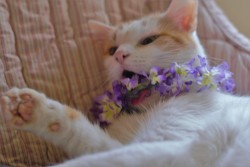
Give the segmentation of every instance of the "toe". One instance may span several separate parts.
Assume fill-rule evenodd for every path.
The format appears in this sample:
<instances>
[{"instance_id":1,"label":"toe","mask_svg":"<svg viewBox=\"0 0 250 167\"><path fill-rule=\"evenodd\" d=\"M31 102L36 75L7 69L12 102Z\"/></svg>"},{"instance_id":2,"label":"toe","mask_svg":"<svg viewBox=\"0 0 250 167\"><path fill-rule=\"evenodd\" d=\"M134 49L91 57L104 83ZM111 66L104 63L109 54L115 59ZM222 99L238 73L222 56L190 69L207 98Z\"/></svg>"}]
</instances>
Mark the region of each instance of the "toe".
<instances>
[{"instance_id":1,"label":"toe","mask_svg":"<svg viewBox=\"0 0 250 167\"><path fill-rule=\"evenodd\" d=\"M21 104L19 108L18 112L24 121L30 121L32 118L32 111L29 107L28 109L27 106L26 106L22 104Z\"/></svg>"},{"instance_id":2,"label":"toe","mask_svg":"<svg viewBox=\"0 0 250 167\"><path fill-rule=\"evenodd\" d=\"M25 96L21 99L26 99L20 103L18 109L18 113L22 118L25 121L30 121L32 118L34 103L33 98L32 100L30 96Z\"/></svg>"}]
</instances>

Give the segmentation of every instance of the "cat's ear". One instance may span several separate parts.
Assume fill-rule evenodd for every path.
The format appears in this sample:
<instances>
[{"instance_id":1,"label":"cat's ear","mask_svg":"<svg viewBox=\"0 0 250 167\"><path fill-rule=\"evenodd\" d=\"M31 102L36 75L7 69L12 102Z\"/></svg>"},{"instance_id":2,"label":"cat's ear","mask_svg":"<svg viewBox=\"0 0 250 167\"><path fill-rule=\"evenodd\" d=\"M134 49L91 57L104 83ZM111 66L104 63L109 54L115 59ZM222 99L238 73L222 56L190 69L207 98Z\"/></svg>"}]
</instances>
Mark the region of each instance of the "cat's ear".
<instances>
[{"instance_id":1,"label":"cat's ear","mask_svg":"<svg viewBox=\"0 0 250 167\"><path fill-rule=\"evenodd\" d=\"M93 39L98 41L103 42L110 39L115 31L115 28L111 26L105 24L97 21L90 20L88 23L89 25L90 31L93 37Z\"/></svg>"},{"instance_id":2,"label":"cat's ear","mask_svg":"<svg viewBox=\"0 0 250 167\"><path fill-rule=\"evenodd\" d=\"M163 17L165 17L171 20L181 29L187 32L192 32L196 30L197 26L197 14L198 0L172 0L172 1L168 9L164 14Z\"/></svg>"}]
</instances>

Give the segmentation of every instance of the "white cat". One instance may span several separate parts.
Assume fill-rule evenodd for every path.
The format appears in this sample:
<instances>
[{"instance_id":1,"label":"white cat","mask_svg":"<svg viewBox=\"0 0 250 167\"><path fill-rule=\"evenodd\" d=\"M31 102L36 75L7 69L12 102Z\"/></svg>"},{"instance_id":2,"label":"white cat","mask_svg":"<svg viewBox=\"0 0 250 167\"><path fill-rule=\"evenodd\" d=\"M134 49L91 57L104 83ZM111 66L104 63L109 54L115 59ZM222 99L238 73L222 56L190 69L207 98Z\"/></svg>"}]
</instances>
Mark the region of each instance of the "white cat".
<instances>
[{"instance_id":1,"label":"white cat","mask_svg":"<svg viewBox=\"0 0 250 167\"><path fill-rule=\"evenodd\" d=\"M233 96L209 90L200 93L192 92L164 100L154 96L150 98L141 114L123 115L116 119L105 131L98 126L89 122L87 118L78 111L50 99L34 90L13 88L1 97L1 116L8 126L23 130L27 130L51 142L65 150L73 159L57 166L62 167L164 167L250 167L250 98ZM197 55L206 56L196 35L197 15L197 0L173 0L169 8L165 13L152 15L117 27L113 27L96 22L90 22L90 27L96 40L104 43L104 52L107 58L105 62L111 79L120 79L124 70L136 72L147 71L153 66L168 67L173 62L183 63Z\"/></svg>"}]
</instances>

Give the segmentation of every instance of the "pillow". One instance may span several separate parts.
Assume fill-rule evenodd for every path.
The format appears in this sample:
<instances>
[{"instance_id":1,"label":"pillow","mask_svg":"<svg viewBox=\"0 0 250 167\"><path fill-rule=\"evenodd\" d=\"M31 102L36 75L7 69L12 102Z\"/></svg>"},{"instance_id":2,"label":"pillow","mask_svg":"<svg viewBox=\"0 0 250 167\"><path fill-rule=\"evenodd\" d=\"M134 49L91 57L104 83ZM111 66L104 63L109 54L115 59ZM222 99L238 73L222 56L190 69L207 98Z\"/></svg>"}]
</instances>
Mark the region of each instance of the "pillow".
<instances>
[{"instance_id":1,"label":"pillow","mask_svg":"<svg viewBox=\"0 0 250 167\"><path fill-rule=\"evenodd\" d=\"M103 82L105 79L103 71L101 47L93 45L88 28L87 20L93 19L108 23L116 24L143 16L146 13L166 9L169 2L168 0L156 0L152 1L144 0L137 1L131 0L124 1L94 0L55 0L51 1L47 0L39 1L32 0L18 1L10 1L0 0L0 81L0 92L4 92L12 87L29 87L45 93L49 97L86 112L91 103L92 98L103 91ZM49 144L28 133L11 130L0 129L0 163L15 166L43 166L63 161L66 157L62 151L53 147Z\"/></svg>"},{"instance_id":2,"label":"pillow","mask_svg":"<svg viewBox=\"0 0 250 167\"><path fill-rule=\"evenodd\" d=\"M211 64L217 63L224 60L228 62L231 70L234 74L234 78L236 83L236 88L235 93L239 95L250 95L250 79L249 75L250 67L250 40L238 32L236 28L232 24L225 16L221 10L213 0L202 0L198 2L200 2L199 11L198 30L198 34L205 48L210 60L211 60Z\"/></svg>"}]
</instances>

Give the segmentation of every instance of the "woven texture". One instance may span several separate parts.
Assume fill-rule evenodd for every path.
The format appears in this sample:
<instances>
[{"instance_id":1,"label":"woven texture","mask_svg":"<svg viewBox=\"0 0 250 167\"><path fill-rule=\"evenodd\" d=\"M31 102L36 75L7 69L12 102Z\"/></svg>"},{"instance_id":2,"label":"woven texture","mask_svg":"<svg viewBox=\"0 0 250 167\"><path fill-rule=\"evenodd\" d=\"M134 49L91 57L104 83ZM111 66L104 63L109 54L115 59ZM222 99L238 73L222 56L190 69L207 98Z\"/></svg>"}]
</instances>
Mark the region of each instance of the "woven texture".
<instances>
[{"instance_id":1,"label":"woven texture","mask_svg":"<svg viewBox=\"0 0 250 167\"><path fill-rule=\"evenodd\" d=\"M90 37L87 21L91 19L98 20L105 23L118 24L122 22L132 20L153 12L165 11L171 0L64 0L0 0L0 92L4 92L12 87L29 87L45 93L49 97L84 111L90 106L92 98L103 91L103 82L105 81L101 46L95 46ZM219 60L223 59L228 60L236 74L237 90L237 94L248 94L250 91L250 79L248 76L250 64L250 41L238 33L217 7L212 0L200 0L199 13L199 24L198 33L202 40L206 48L208 54L211 55L211 60ZM0 129L0 163L15 166L42 166L52 164L63 161L66 157L62 151L39 139L30 134L13 130Z\"/></svg>"}]
</instances>

